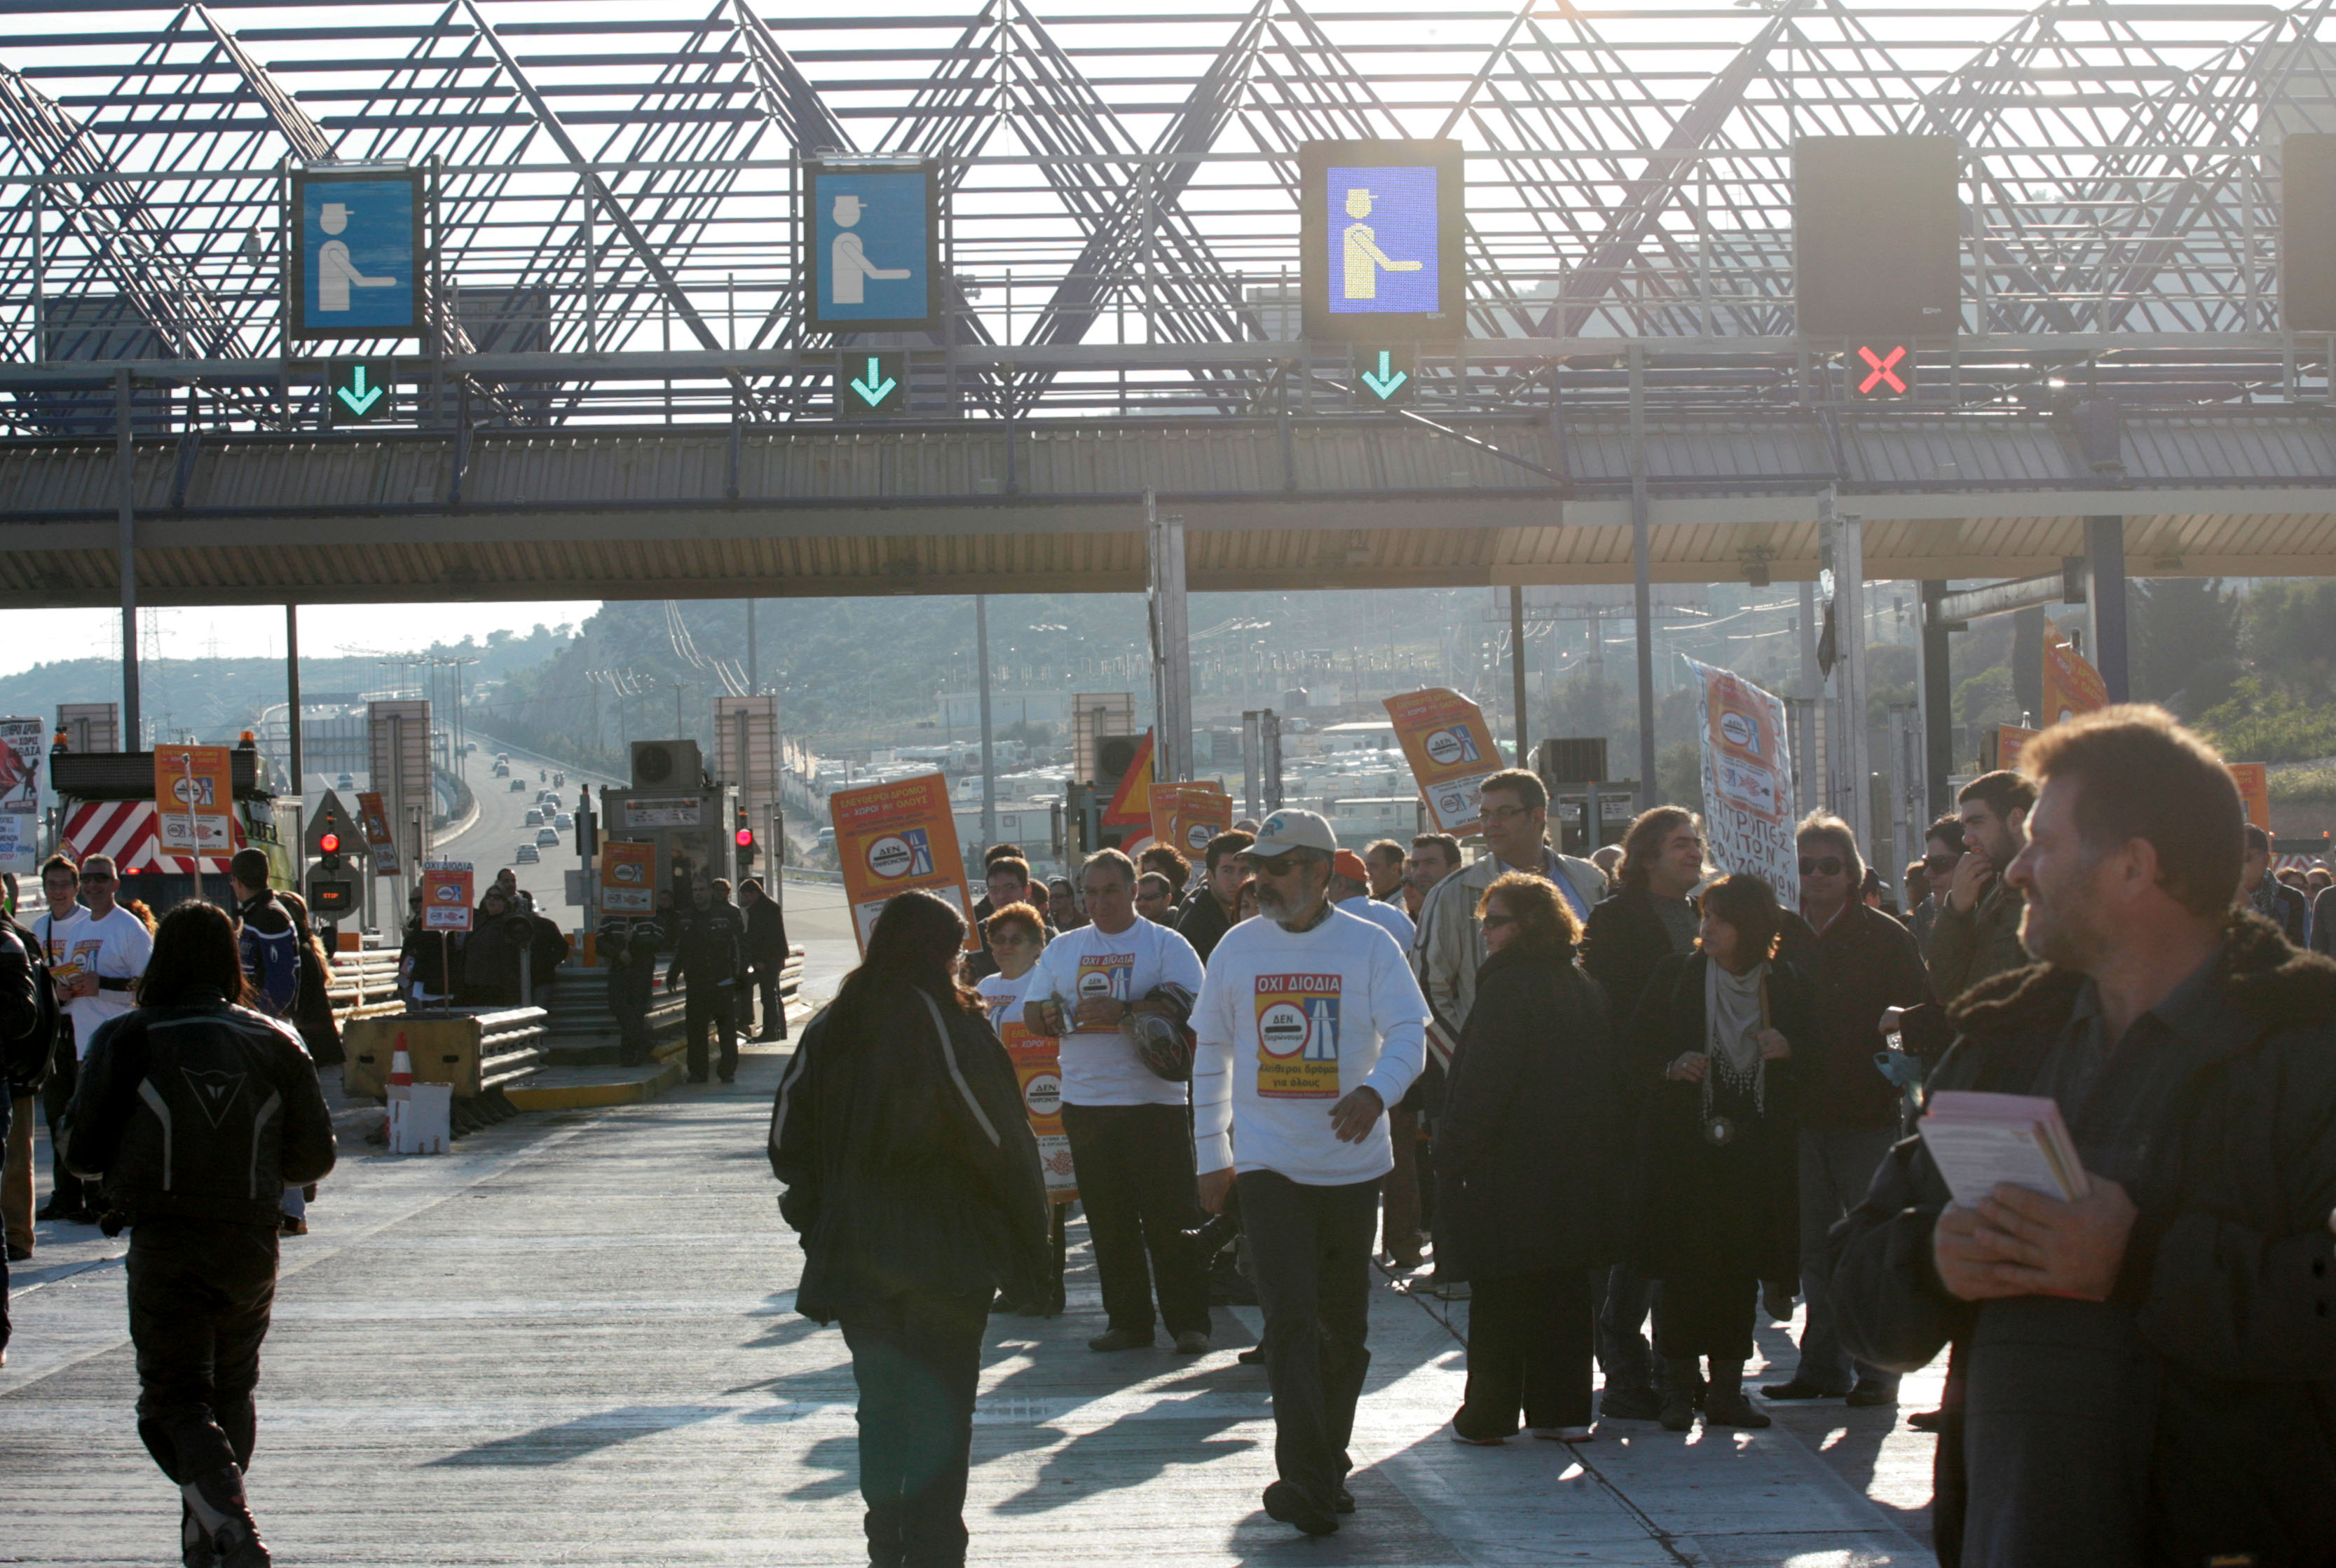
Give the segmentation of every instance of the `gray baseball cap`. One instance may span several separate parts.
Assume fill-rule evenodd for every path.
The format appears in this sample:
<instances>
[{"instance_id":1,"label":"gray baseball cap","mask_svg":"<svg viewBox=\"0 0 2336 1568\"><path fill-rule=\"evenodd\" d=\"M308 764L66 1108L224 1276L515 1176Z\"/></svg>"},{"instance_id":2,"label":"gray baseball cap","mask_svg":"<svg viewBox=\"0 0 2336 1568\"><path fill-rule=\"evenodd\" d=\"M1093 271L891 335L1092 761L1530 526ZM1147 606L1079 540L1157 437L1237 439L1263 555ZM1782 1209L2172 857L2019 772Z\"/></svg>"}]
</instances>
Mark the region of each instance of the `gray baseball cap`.
<instances>
[{"instance_id":1,"label":"gray baseball cap","mask_svg":"<svg viewBox=\"0 0 2336 1568\"><path fill-rule=\"evenodd\" d=\"M1327 820L1318 813L1299 809L1284 809L1272 813L1264 820L1253 842L1244 853L1258 859L1269 859L1299 850L1318 852L1325 859L1334 856L1338 847L1335 834Z\"/></svg>"}]
</instances>

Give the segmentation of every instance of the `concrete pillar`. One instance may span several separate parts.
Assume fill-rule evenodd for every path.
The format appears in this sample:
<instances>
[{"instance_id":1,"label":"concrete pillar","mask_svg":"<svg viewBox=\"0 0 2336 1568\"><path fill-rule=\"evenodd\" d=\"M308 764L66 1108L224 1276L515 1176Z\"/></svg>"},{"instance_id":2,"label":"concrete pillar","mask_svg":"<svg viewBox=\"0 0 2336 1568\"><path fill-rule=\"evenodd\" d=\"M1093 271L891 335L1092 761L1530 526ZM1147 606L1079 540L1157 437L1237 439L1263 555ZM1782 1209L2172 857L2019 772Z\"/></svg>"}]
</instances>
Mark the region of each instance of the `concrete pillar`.
<instances>
[{"instance_id":1,"label":"concrete pillar","mask_svg":"<svg viewBox=\"0 0 2336 1568\"><path fill-rule=\"evenodd\" d=\"M1191 684L1183 518L1157 511L1155 492L1147 487L1144 501L1147 532L1155 705L1153 765L1155 782L1183 782L1192 777Z\"/></svg>"},{"instance_id":2,"label":"concrete pillar","mask_svg":"<svg viewBox=\"0 0 2336 1568\"><path fill-rule=\"evenodd\" d=\"M2110 703L2129 701L2129 669L2125 552L2125 518L2121 515L2095 515L2085 519L2088 572L2088 611L2089 625L2088 655L2101 676Z\"/></svg>"},{"instance_id":3,"label":"concrete pillar","mask_svg":"<svg viewBox=\"0 0 2336 1568\"><path fill-rule=\"evenodd\" d=\"M1639 737L1640 787L1637 806L1641 812L1658 803L1656 716L1652 638L1650 570L1650 506L1644 451L1644 351L1635 346L1629 352L1632 550Z\"/></svg>"},{"instance_id":4,"label":"concrete pillar","mask_svg":"<svg viewBox=\"0 0 2336 1568\"><path fill-rule=\"evenodd\" d=\"M117 553L122 619L122 751L135 751L144 747L141 712L137 613L138 604L135 556L134 448L132 427L132 384L130 371L118 370L115 379L115 419L117 487Z\"/></svg>"},{"instance_id":5,"label":"concrete pillar","mask_svg":"<svg viewBox=\"0 0 2336 1568\"><path fill-rule=\"evenodd\" d=\"M996 803L997 785L993 742L990 665L986 617L986 595L975 595L978 673L978 706L982 788L981 829L984 852L999 840Z\"/></svg>"},{"instance_id":6,"label":"concrete pillar","mask_svg":"<svg viewBox=\"0 0 2336 1568\"><path fill-rule=\"evenodd\" d=\"M1950 657L1950 632L1940 618L1939 605L1949 586L1942 579L1926 579L1920 584L1920 634L1918 641L1918 697L1922 716L1928 814L1922 827L1950 810L1949 779L1953 770L1952 688Z\"/></svg>"},{"instance_id":7,"label":"concrete pillar","mask_svg":"<svg viewBox=\"0 0 2336 1568\"><path fill-rule=\"evenodd\" d=\"M1529 722L1523 593L1522 585L1512 584L1509 589L1512 679L1515 746L1515 766L1530 767Z\"/></svg>"},{"instance_id":8,"label":"concrete pillar","mask_svg":"<svg viewBox=\"0 0 2336 1568\"><path fill-rule=\"evenodd\" d=\"M1864 579L1861 520L1839 513L1829 492L1821 503L1821 518L1833 574L1836 659L1834 675L1838 735L1835 750L1841 789L1834 808L1853 826L1862 850L1870 856L1876 852L1870 784L1872 770L1866 723Z\"/></svg>"}]
</instances>

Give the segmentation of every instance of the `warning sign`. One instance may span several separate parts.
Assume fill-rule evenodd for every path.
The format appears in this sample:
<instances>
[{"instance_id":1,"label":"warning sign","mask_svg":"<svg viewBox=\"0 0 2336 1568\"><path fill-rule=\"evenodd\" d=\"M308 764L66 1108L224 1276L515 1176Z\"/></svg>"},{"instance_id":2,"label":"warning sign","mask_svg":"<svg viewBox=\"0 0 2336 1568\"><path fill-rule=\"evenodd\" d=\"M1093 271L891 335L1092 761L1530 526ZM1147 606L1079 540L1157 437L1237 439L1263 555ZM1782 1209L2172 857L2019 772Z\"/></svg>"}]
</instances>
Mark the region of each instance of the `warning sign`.
<instances>
[{"instance_id":1,"label":"warning sign","mask_svg":"<svg viewBox=\"0 0 2336 1568\"><path fill-rule=\"evenodd\" d=\"M1339 1096L1339 1030L1342 976L1335 974L1268 974L1256 977L1254 999L1259 1043L1257 1092L1261 1098L1337 1099Z\"/></svg>"},{"instance_id":2,"label":"warning sign","mask_svg":"<svg viewBox=\"0 0 2336 1568\"><path fill-rule=\"evenodd\" d=\"M606 840L600 847L600 908L609 913L650 913L654 908L654 881L656 850L655 844Z\"/></svg>"},{"instance_id":3,"label":"warning sign","mask_svg":"<svg viewBox=\"0 0 2336 1568\"><path fill-rule=\"evenodd\" d=\"M153 755L160 846L182 854L225 855L232 851L231 751L228 746L156 746Z\"/></svg>"},{"instance_id":4,"label":"warning sign","mask_svg":"<svg viewBox=\"0 0 2336 1568\"><path fill-rule=\"evenodd\" d=\"M468 932L472 929L474 870L470 862L426 862L423 869L423 929L432 930Z\"/></svg>"}]
</instances>

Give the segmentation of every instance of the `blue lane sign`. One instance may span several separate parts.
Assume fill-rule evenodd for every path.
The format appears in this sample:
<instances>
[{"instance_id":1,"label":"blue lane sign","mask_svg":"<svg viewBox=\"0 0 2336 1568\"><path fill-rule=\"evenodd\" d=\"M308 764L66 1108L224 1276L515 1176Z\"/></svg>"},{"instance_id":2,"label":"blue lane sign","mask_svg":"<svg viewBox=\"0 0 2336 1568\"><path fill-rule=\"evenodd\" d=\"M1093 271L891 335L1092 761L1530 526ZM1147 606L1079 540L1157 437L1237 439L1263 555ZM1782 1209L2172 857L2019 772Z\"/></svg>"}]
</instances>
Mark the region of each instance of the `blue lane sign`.
<instances>
[{"instance_id":1,"label":"blue lane sign","mask_svg":"<svg viewBox=\"0 0 2336 1568\"><path fill-rule=\"evenodd\" d=\"M292 174L287 285L289 336L296 338L386 338L420 336L423 329L424 199L421 170L297 170Z\"/></svg>"},{"instance_id":2,"label":"blue lane sign","mask_svg":"<svg viewBox=\"0 0 2336 1568\"><path fill-rule=\"evenodd\" d=\"M1301 145L1301 260L1305 336L1309 340L1348 344L1453 340L1463 336L1465 322L1465 183L1460 142L1439 141L1311 141Z\"/></svg>"},{"instance_id":3,"label":"blue lane sign","mask_svg":"<svg viewBox=\"0 0 2336 1568\"><path fill-rule=\"evenodd\" d=\"M876 166L850 163L807 164L804 191L804 322L811 329L829 331L920 331L936 328L940 319L939 177L937 163L922 161Z\"/></svg>"}]
</instances>

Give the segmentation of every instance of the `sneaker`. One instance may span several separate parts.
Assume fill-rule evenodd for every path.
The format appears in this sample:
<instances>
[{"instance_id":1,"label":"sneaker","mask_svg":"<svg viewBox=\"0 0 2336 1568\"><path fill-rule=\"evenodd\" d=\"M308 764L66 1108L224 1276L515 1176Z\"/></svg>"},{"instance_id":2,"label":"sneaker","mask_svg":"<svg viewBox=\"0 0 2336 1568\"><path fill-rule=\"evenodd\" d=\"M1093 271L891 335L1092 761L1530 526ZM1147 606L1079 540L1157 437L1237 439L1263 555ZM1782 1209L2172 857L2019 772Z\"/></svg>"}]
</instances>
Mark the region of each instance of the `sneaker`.
<instances>
[{"instance_id":1,"label":"sneaker","mask_svg":"<svg viewBox=\"0 0 2336 1568\"><path fill-rule=\"evenodd\" d=\"M1782 1401L1801 1401L1844 1397L1844 1391L1821 1388L1796 1376L1787 1382L1763 1386L1762 1392L1767 1399Z\"/></svg>"},{"instance_id":2,"label":"sneaker","mask_svg":"<svg viewBox=\"0 0 2336 1568\"><path fill-rule=\"evenodd\" d=\"M1650 1387L1608 1388L1601 1399L1600 1407L1601 1415L1613 1418L1640 1420L1659 1419L1664 1403Z\"/></svg>"},{"instance_id":3,"label":"sneaker","mask_svg":"<svg viewBox=\"0 0 2336 1568\"><path fill-rule=\"evenodd\" d=\"M1529 1429L1534 1438L1573 1444L1593 1441L1594 1434L1588 1426L1565 1426L1533 1427Z\"/></svg>"},{"instance_id":4,"label":"sneaker","mask_svg":"<svg viewBox=\"0 0 2336 1568\"><path fill-rule=\"evenodd\" d=\"M1675 1386L1666 1393L1661 1401L1658 1420L1666 1430L1683 1433L1693 1429L1695 1417L1695 1405L1691 1390Z\"/></svg>"},{"instance_id":5,"label":"sneaker","mask_svg":"<svg viewBox=\"0 0 2336 1568\"><path fill-rule=\"evenodd\" d=\"M212 1542L219 1568L272 1568L272 1557L257 1533L256 1524L247 1517L242 1519L230 1519L213 1534Z\"/></svg>"},{"instance_id":6,"label":"sneaker","mask_svg":"<svg viewBox=\"0 0 2336 1568\"><path fill-rule=\"evenodd\" d=\"M218 1568L219 1559L208 1534L202 1530L190 1507L182 1501L181 1542L181 1568Z\"/></svg>"},{"instance_id":7,"label":"sneaker","mask_svg":"<svg viewBox=\"0 0 2336 1568\"><path fill-rule=\"evenodd\" d=\"M1874 1407L1896 1405L1897 1390L1893 1385L1881 1378L1861 1378L1844 1398L1846 1406L1856 1407Z\"/></svg>"},{"instance_id":8,"label":"sneaker","mask_svg":"<svg viewBox=\"0 0 2336 1568\"><path fill-rule=\"evenodd\" d=\"M1708 1390L1704 1407L1705 1417L1708 1425L1755 1429L1768 1428L1772 1424L1772 1417L1754 1407L1739 1387L1715 1385Z\"/></svg>"},{"instance_id":9,"label":"sneaker","mask_svg":"<svg viewBox=\"0 0 2336 1568\"><path fill-rule=\"evenodd\" d=\"M1942 1428L1945 1412L1942 1409L1913 1412L1906 1417L1907 1425L1913 1430L1936 1434Z\"/></svg>"},{"instance_id":10,"label":"sneaker","mask_svg":"<svg viewBox=\"0 0 2336 1568\"><path fill-rule=\"evenodd\" d=\"M1154 1341L1153 1332L1148 1329L1140 1332L1114 1329L1088 1339L1088 1348L1095 1352L1112 1352L1151 1348Z\"/></svg>"},{"instance_id":11,"label":"sneaker","mask_svg":"<svg viewBox=\"0 0 2336 1568\"><path fill-rule=\"evenodd\" d=\"M1264 1490L1261 1501L1264 1512L1271 1518L1292 1526L1308 1535L1319 1536L1334 1533L1339 1528L1337 1515L1315 1504L1287 1480L1278 1480Z\"/></svg>"},{"instance_id":12,"label":"sneaker","mask_svg":"<svg viewBox=\"0 0 2336 1568\"><path fill-rule=\"evenodd\" d=\"M1174 1336L1173 1347L1176 1354L1187 1356L1206 1355L1211 1349L1210 1337L1205 1333L1196 1330L1186 1330Z\"/></svg>"}]
</instances>

